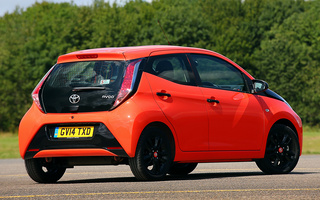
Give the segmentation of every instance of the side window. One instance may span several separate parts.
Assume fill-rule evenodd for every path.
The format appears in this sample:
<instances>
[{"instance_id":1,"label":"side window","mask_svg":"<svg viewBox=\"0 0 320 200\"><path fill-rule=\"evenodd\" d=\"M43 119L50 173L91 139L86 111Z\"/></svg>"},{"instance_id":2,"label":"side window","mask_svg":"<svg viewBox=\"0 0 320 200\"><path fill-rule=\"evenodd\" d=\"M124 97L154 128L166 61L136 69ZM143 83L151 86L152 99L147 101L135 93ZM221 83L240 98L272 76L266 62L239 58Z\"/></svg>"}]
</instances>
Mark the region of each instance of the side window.
<instances>
[{"instance_id":1,"label":"side window","mask_svg":"<svg viewBox=\"0 0 320 200\"><path fill-rule=\"evenodd\" d=\"M183 55L178 54L176 55L155 56L149 58L147 66L145 70L145 71L160 77L168 80L174 82L181 84L190 84L190 78L186 62Z\"/></svg>"},{"instance_id":2,"label":"side window","mask_svg":"<svg viewBox=\"0 0 320 200\"><path fill-rule=\"evenodd\" d=\"M221 89L236 91L247 91L246 83L244 79L243 75L237 68L225 61L219 58L211 56L205 55L200 55L192 54L191 57L198 72L200 79L202 87L207 87Z\"/></svg>"}]
</instances>

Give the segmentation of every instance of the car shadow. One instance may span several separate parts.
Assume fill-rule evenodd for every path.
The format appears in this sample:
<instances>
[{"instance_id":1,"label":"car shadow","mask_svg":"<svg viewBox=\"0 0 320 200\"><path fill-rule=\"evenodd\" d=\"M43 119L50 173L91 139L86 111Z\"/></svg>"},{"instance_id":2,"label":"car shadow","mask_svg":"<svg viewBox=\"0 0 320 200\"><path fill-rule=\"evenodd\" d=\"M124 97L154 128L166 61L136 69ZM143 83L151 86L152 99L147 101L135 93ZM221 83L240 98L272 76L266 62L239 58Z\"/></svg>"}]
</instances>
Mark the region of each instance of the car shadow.
<instances>
[{"instance_id":1,"label":"car shadow","mask_svg":"<svg viewBox=\"0 0 320 200\"><path fill-rule=\"evenodd\" d=\"M234 177L245 177L262 176L260 177L269 176L277 176L275 175L271 175L265 174L262 172L224 172L222 173L193 173L186 175L173 175L175 176L170 175L166 176L162 181L171 181L192 180L213 179L231 178ZM60 181L54 184L67 184L88 183L98 183L127 182L153 182L151 181L139 181L133 176L131 177L124 177L102 178L88 179L74 180ZM291 176L292 174L299 175L311 174L314 172L290 172ZM289 174L279 174L284 176Z\"/></svg>"}]
</instances>

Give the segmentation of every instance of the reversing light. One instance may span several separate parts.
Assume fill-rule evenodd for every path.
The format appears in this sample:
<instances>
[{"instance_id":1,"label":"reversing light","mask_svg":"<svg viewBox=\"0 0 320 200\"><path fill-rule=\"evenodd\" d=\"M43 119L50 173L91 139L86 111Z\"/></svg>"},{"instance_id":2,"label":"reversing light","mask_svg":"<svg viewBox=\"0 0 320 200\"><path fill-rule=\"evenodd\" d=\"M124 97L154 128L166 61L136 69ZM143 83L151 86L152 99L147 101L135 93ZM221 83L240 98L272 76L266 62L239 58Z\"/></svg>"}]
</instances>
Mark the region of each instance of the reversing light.
<instances>
[{"instance_id":1,"label":"reversing light","mask_svg":"<svg viewBox=\"0 0 320 200\"><path fill-rule=\"evenodd\" d=\"M43 110L40 103L39 97L39 93L42 86L44 82L52 70L53 70L54 66L44 75L44 76L37 85L33 91L31 95L33 100L38 108L43 112Z\"/></svg>"},{"instance_id":2,"label":"reversing light","mask_svg":"<svg viewBox=\"0 0 320 200\"><path fill-rule=\"evenodd\" d=\"M115 107L121 103L128 95L132 90L133 88L137 73L139 66L140 62L141 64L142 59L132 62L127 66L124 78L119 92L114 104L113 107Z\"/></svg>"},{"instance_id":3,"label":"reversing light","mask_svg":"<svg viewBox=\"0 0 320 200\"><path fill-rule=\"evenodd\" d=\"M98 54L82 54L81 55L77 55L75 56L79 59L91 59L98 58Z\"/></svg>"}]
</instances>

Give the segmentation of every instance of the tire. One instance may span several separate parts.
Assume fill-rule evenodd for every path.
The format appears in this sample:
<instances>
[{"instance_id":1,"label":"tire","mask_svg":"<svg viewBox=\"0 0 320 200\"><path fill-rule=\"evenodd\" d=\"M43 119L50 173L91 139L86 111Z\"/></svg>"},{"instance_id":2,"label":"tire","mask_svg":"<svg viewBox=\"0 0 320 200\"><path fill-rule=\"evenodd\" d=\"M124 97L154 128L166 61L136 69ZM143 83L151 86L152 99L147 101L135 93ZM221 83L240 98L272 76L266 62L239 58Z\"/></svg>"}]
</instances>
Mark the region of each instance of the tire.
<instances>
[{"instance_id":1,"label":"tire","mask_svg":"<svg viewBox=\"0 0 320 200\"><path fill-rule=\"evenodd\" d=\"M136 153L135 157L129 159L129 164L132 172L137 179L143 181L147 181L162 180L166 175L170 169L173 161L173 154L169 139L167 135L160 129L155 127L148 127L142 132L141 136L137 145Z\"/></svg>"},{"instance_id":2,"label":"tire","mask_svg":"<svg viewBox=\"0 0 320 200\"><path fill-rule=\"evenodd\" d=\"M168 173L171 175L186 175L190 173L197 167L198 163L174 163Z\"/></svg>"},{"instance_id":3,"label":"tire","mask_svg":"<svg viewBox=\"0 0 320 200\"><path fill-rule=\"evenodd\" d=\"M64 174L66 170L66 168L58 166L52 162L46 162L45 159L27 159L26 161L25 159L25 164L27 172L30 177L30 178L39 183L54 183L58 181Z\"/></svg>"},{"instance_id":4,"label":"tire","mask_svg":"<svg viewBox=\"0 0 320 200\"><path fill-rule=\"evenodd\" d=\"M297 136L293 130L289 127L281 124L275 124L271 129L268 137L266 146L265 155L263 159L256 160L257 165L264 173L269 174L283 174L290 173L295 167L299 159L300 154L300 150L299 141Z\"/></svg>"}]
</instances>

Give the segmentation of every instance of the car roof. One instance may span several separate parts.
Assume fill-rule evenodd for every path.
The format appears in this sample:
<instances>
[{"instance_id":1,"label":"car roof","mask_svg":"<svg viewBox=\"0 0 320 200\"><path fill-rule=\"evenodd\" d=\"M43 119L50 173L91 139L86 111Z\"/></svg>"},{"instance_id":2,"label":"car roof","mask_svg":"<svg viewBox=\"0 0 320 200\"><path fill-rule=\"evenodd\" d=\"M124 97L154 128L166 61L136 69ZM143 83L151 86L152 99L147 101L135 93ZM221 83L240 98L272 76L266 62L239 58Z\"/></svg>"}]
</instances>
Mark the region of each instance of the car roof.
<instances>
[{"instance_id":1,"label":"car roof","mask_svg":"<svg viewBox=\"0 0 320 200\"><path fill-rule=\"evenodd\" d=\"M63 63L84 61L101 60L130 60L152 56L159 55L169 54L186 53L192 53L205 54L215 56L225 60L231 63L239 68L243 72L251 78L254 78L234 62L222 55L213 51L208 50L199 48L167 45L148 45L146 46L142 46L120 47L116 47L100 48L77 51L63 55L59 56L58 61L57 59L57 64Z\"/></svg>"},{"instance_id":2,"label":"car roof","mask_svg":"<svg viewBox=\"0 0 320 200\"><path fill-rule=\"evenodd\" d=\"M216 53L211 51L203 49L196 48L190 47L172 46L166 45L150 45L148 46L143 46L121 47L117 47L101 48L84 50L78 51L63 55L59 57L57 63L73 62L78 61L81 59L82 61L87 60L92 60L93 56L98 56L94 59L101 60L130 60L139 58L146 57L155 52L162 52L166 54L172 53L203 52L201 53L207 52Z\"/></svg>"}]
</instances>

